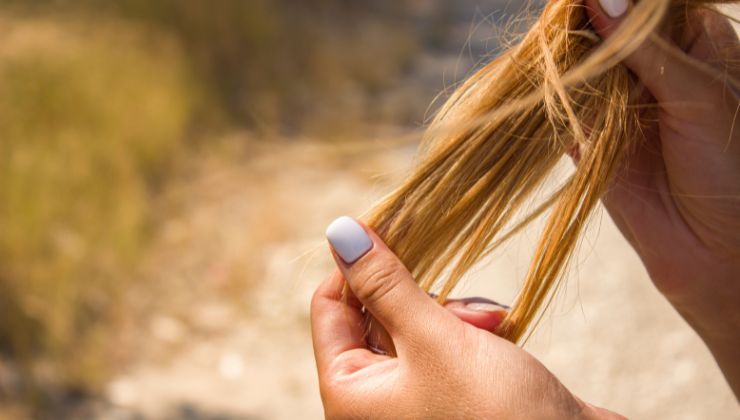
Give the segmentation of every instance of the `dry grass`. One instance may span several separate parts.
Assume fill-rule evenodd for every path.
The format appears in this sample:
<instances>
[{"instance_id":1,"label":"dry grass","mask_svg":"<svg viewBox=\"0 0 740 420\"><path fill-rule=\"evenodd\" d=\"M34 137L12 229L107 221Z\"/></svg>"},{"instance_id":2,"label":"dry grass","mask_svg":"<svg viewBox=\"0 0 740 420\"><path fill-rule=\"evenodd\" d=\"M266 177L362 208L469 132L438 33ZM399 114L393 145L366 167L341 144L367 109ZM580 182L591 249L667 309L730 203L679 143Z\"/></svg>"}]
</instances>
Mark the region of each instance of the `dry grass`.
<instances>
[{"instance_id":1,"label":"dry grass","mask_svg":"<svg viewBox=\"0 0 740 420\"><path fill-rule=\"evenodd\" d=\"M200 0L116 0L103 2L92 0L76 0L61 2L53 0L0 0L0 6L24 13L47 15L57 19L69 16L85 16L91 19L122 19L145 32L167 33L181 45L187 64L204 88L208 98L197 108L200 126L244 127L265 132L279 131L286 134L351 132L374 116L375 95L392 85L411 63L419 45L409 21L404 19L407 1L379 0L349 4L341 0L309 0L298 2L287 0L221 0L214 4Z\"/></svg>"},{"instance_id":2,"label":"dry grass","mask_svg":"<svg viewBox=\"0 0 740 420\"><path fill-rule=\"evenodd\" d=\"M114 327L126 313L119 305L125 290L136 280L135 263L145 250L151 222L151 194L161 185L180 150L194 100L181 59L173 45L154 44L120 28L70 24L63 27L44 19L4 19L0 50L0 143L4 152L0 164L0 286L0 350L21 363L26 391L36 389L38 384L60 384L70 389L94 389L108 373Z\"/></svg>"},{"instance_id":3,"label":"dry grass","mask_svg":"<svg viewBox=\"0 0 740 420\"><path fill-rule=\"evenodd\" d=\"M199 0L88 2L18 1L0 0L0 203L0 397L6 401L21 398L42 409L75 396L99 392L107 379L135 353L137 329L153 309L185 314L199 293L186 293L167 300L170 285L157 265L182 256L160 253L168 223L188 200L171 199L173 185L188 185L189 163L221 143L219 132L247 127L250 131L337 136L348 131L360 138L357 127L374 115L370 100L403 70L415 46L403 27L365 7L342 8L340 1L286 8L287 2L255 1L225 1L215 8ZM212 252L238 275L224 273L219 284L199 287L197 282L174 284L225 301L244 295L261 276L264 256L256 252L225 256ZM285 236L272 222L241 233L253 249ZM274 218L268 203L275 197L263 197L247 209L252 218ZM20 374L10 382L2 370L5 366ZM258 185L263 174L247 177ZM373 59L382 53L388 58L378 62ZM164 300L172 308L155 307ZM202 261L207 251L191 260Z\"/></svg>"}]
</instances>

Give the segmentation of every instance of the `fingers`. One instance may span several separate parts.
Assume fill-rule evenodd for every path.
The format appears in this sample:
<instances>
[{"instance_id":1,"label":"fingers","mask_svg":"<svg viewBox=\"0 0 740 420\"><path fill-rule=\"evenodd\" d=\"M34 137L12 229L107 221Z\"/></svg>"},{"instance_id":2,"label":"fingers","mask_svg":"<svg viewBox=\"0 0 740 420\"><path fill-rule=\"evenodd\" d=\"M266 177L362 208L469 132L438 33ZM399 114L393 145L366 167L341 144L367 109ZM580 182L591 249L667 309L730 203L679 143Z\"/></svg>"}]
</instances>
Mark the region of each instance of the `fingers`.
<instances>
[{"instance_id":1,"label":"fingers","mask_svg":"<svg viewBox=\"0 0 740 420\"><path fill-rule=\"evenodd\" d=\"M508 308L497 303L484 298L474 297L475 298L454 299L448 300L444 305L447 310L459 319L464 322L479 328L495 334L498 328L501 324L508 313Z\"/></svg>"},{"instance_id":2,"label":"fingers","mask_svg":"<svg viewBox=\"0 0 740 420\"><path fill-rule=\"evenodd\" d=\"M403 264L373 231L349 217L341 217L333 222L326 231L337 264L353 293L373 316L389 333L400 353L404 344L420 341L425 333L438 330L445 330L444 325L455 321L450 314L428 297L417 285Z\"/></svg>"},{"instance_id":3,"label":"fingers","mask_svg":"<svg viewBox=\"0 0 740 420\"><path fill-rule=\"evenodd\" d=\"M311 325L314 350L318 369L320 373L325 372L331 363L341 354L353 349L365 349L363 321L363 315L358 306L349 305L342 301L343 278L340 272L336 271L330 278L320 285L313 297L311 304Z\"/></svg>"},{"instance_id":4,"label":"fingers","mask_svg":"<svg viewBox=\"0 0 740 420\"><path fill-rule=\"evenodd\" d=\"M630 68L666 111L687 113L694 112L703 105L711 105L720 97L725 85L703 61L692 58L666 35L657 32L650 37L632 54L624 62ZM625 20L634 7L630 0L585 0L592 25L598 34L605 39L614 35L621 22ZM705 24L691 25L681 28L689 42L683 46L686 50L691 49L693 45L707 37ZM712 21L712 25L730 26L726 20L715 15ZM721 31L723 36L736 38L733 31ZM719 41L714 33L712 42Z\"/></svg>"},{"instance_id":5,"label":"fingers","mask_svg":"<svg viewBox=\"0 0 740 420\"><path fill-rule=\"evenodd\" d=\"M496 334L499 327L507 315L510 308L485 298L477 297L469 297L471 298L453 299L449 299L445 302L444 306L449 312L460 320L477 328ZM367 336L367 342L369 346L383 354L395 354L395 348L391 338L382 326L376 323L371 323Z\"/></svg>"}]
</instances>

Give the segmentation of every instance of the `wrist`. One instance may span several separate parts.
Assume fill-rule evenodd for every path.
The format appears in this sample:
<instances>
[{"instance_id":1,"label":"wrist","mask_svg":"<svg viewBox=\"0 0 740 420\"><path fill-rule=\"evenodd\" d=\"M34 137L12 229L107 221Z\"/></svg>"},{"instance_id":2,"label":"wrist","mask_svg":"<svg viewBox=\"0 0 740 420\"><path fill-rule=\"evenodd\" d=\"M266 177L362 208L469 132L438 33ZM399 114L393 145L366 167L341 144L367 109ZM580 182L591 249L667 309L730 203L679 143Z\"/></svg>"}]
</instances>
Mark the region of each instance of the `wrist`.
<instances>
[{"instance_id":1,"label":"wrist","mask_svg":"<svg viewBox=\"0 0 740 420\"><path fill-rule=\"evenodd\" d=\"M703 273L695 272L691 282L684 282L690 285L678 293L662 293L699 336L710 351L736 396L740 397L740 361L737 357L737 350L740 346L740 311L736 303L740 300L740 263L714 260L714 264L702 264Z\"/></svg>"},{"instance_id":2,"label":"wrist","mask_svg":"<svg viewBox=\"0 0 740 420\"><path fill-rule=\"evenodd\" d=\"M740 258L722 258L718 252L706 252L696 254L696 260L689 266L669 261L661 261L661 265L646 264L653 282L664 296L678 312L705 341L710 340L726 341L734 335L737 339L740 331L740 313L736 304L740 299Z\"/></svg>"},{"instance_id":3,"label":"wrist","mask_svg":"<svg viewBox=\"0 0 740 420\"><path fill-rule=\"evenodd\" d=\"M715 333L712 335L702 335L701 331L699 334L712 355L731 389L737 398L740 399L740 359L737 357L740 346L740 334L737 329L733 331L724 331L724 333Z\"/></svg>"}]
</instances>

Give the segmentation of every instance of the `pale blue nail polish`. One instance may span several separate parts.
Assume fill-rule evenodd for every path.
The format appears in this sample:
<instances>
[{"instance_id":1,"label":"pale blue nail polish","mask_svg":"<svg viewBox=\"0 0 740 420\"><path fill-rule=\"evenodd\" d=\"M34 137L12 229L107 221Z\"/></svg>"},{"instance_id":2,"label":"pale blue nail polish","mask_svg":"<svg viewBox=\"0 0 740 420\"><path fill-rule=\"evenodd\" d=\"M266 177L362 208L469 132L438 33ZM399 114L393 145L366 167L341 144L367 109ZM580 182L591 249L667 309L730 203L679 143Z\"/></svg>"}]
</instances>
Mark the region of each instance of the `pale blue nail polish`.
<instances>
[{"instance_id":1,"label":"pale blue nail polish","mask_svg":"<svg viewBox=\"0 0 740 420\"><path fill-rule=\"evenodd\" d=\"M347 216L342 216L333 221L328 227L326 231L326 237L336 252L345 263L350 264L355 262L372 248L373 244L371 240L361 225L352 218Z\"/></svg>"},{"instance_id":2,"label":"pale blue nail polish","mask_svg":"<svg viewBox=\"0 0 740 420\"><path fill-rule=\"evenodd\" d=\"M628 0L598 0L602 8L607 15L612 18L617 18L623 15L627 10L629 6Z\"/></svg>"}]
</instances>

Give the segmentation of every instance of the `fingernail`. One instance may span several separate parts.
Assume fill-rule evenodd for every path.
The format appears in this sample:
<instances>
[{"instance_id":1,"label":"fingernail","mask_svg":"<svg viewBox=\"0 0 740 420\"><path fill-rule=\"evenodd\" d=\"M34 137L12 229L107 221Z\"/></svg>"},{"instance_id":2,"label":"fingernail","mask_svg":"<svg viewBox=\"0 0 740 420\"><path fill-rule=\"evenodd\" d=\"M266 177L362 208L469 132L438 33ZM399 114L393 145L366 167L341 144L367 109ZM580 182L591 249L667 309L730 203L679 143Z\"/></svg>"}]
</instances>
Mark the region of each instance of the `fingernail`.
<instances>
[{"instance_id":1,"label":"fingernail","mask_svg":"<svg viewBox=\"0 0 740 420\"><path fill-rule=\"evenodd\" d=\"M493 303L481 302L471 302L466 304L466 308L472 311L479 312L496 312L505 311L508 309L502 306Z\"/></svg>"},{"instance_id":2,"label":"fingernail","mask_svg":"<svg viewBox=\"0 0 740 420\"><path fill-rule=\"evenodd\" d=\"M604 12L612 18L617 18L623 15L627 11L628 7L628 0L599 0L600 5Z\"/></svg>"},{"instance_id":3,"label":"fingernail","mask_svg":"<svg viewBox=\"0 0 740 420\"><path fill-rule=\"evenodd\" d=\"M370 250L373 244L363 227L352 218L347 216L342 216L333 221L328 227L326 231L326 237L335 251L345 263L352 264Z\"/></svg>"}]
</instances>

